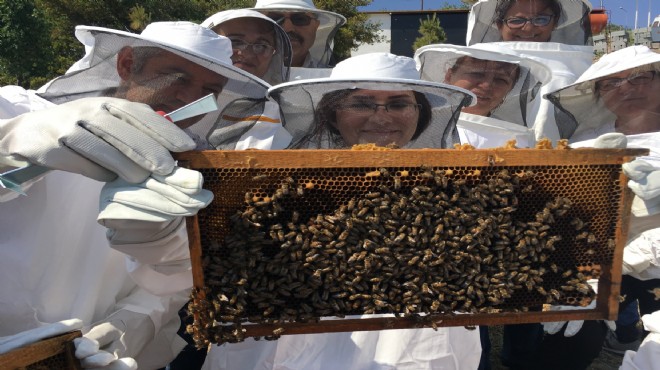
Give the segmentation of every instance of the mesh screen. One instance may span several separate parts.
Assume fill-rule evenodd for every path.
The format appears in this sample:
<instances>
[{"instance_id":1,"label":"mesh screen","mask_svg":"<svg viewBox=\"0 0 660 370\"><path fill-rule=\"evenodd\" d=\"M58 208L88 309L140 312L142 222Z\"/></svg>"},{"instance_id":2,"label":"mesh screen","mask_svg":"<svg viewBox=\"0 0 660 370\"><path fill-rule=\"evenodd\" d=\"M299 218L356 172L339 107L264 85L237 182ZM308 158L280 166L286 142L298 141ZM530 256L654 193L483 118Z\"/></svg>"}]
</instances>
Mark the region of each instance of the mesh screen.
<instances>
[{"instance_id":1,"label":"mesh screen","mask_svg":"<svg viewBox=\"0 0 660 370\"><path fill-rule=\"evenodd\" d=\"M558 22L558 27L553 30L550 41L553 42L571 45L593 45L589 15L591 9L587 6L583 0L557 0L561 6L561 13ZM497 27L497 19L495 11L498 0L481 0L471 8L471 13L470 18L477 21L469 25L468 45L472 45L478 43L502 41L500 33Z\"/></svg>"},{"instance_id":2,"label":"mesh screen","mask_svg":"<svg viewBox=\"0 0 660 370\"><path fill-rule=\"evenodd\" d=\"M276 324L315 322L321 318L354 315L393 314L404 318L430 314L476 313L489 315L539 310L544 304L586 306L596 297L586 280L600 277L603 268L610 270L615 253L618 222L621 217L622 192L620 164L582 164L483 166L457 165L423 166L347 166L345 158L338 167L303 167L263 166L253 156L244 166L220 168L199 168L205 179L205 186L216 194L215 201L198 215L204 277L190 310L197 317L192 330L198 343L242 341L244 323ZM312 163L317 151L300 152ZM394 151L391 155L406 157L406 151Z\"/></svg>"}]
</instances>

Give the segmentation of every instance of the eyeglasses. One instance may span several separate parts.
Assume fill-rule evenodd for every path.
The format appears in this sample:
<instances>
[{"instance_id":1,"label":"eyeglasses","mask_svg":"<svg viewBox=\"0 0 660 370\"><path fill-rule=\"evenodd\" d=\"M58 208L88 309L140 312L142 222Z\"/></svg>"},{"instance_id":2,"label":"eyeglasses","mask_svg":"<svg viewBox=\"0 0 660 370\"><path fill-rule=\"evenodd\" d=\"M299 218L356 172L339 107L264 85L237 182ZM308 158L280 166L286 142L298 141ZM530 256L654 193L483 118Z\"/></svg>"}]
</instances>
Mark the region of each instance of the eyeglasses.
<instances>
[{"instance_id":1,"label":"eyeglasses","mask_svg":"<svg viewBox=\"0 0 660 370\"><path fill-rule=\"evenodd\" d=\"M245 52L248 48L254 55L273 55L276 51L274 47L270 45L266 44L259 43L255 44L248 43L242 40L238 39L231 39L232 49L239 50Z\"/></svg>"},{"instance_id":2,"label":"eyeglasses","mask_svg":"<svg viewBox=\"0 0 660 370\"><path fill-rule=\"evenodd\" d=\"M655 71L647 71L628 76L627 78L610 78L601 80L596 82L596 89L603 91L610 91L620 87L626 82L632 85L644 85L649 83L653 80L656 73Z\"/></svg>"},{"instance_id":3,"label":"eyeglasses","mask_svg":"<svg viewBox=\"0 0 660 370\"><path fill-rule=\"evenodd\" d=\"M399 102L395 102L383 104L370 103L366 102L355 102L338 106L340 110L344 110L356 114L367 114L376 113L379 107L383 107L386 112L394 114L409 114L421 108L421 104Z\"/></svg>"},{"instance_id":4,"label":"eyeglasses","mask_svg":"<svg viewBox=\"0 0 660 370\"><path fill-rule=\"evenodd\" d=\"M548 25L554 17L554 15L541 15L530 18L520 17L513 17L502 20L509 28L514 29L519 29L524 27L528 22L537 27L544 27Z\"/></svg>"},{"instance_id":5,"label":"eyeglasses","mask_svg":"<svg viewBox=\"0 0 660 370\"><path fill-rule=\"evenodd\" d=\"M287 18L295 26L307 26L313 21L311 20L316 18L305 13L269 13L267 16L275 21L280 27L285 21Z\"/></svg>"}]
</instances>

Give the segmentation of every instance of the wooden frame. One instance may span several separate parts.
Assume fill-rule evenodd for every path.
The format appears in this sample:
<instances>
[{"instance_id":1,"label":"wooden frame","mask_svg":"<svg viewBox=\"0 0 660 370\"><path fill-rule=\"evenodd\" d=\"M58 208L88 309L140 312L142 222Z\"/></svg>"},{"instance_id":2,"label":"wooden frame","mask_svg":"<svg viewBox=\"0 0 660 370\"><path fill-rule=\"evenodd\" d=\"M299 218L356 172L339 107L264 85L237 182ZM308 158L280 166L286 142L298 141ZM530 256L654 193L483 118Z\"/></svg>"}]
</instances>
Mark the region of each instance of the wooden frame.
<instances>
[{"instance_id":1,"label":"wooden frame","mask_svg":"<svg viewBox=\"0 0 660 370\"><path fill-rule=\"evenodd\" d=\"M373 168L375 163L380 167L466 167L475 168L534 166L576 166L619 165L649 152L645 149L585 149L559 149L513 149L445 150L440 149L365 151L348 150L212 151L190 152L177 154L180 165L194 169L222 168L227 169L311 168L335 168L358 167ZM623 185L620 197L615 239L615 251L611 265L602 266L596 308L564 311L510 312L491 314L432 315L421 321L410 317L392 317L352 318L324 320L315 323L249 324L241 325L246 337L272 335L275 329L284 328L283 335L350 331L394 329L398 328L487 325L576 320L616 319L619 301L623 248L626 243L632 193ZM205 300L204 283L204 273L202 267L203 250L198 218L194 216L187 219L195 289L194 300ZM628 180L621 171L617 183L626 184Z\"/></svg>"}]
</instances>

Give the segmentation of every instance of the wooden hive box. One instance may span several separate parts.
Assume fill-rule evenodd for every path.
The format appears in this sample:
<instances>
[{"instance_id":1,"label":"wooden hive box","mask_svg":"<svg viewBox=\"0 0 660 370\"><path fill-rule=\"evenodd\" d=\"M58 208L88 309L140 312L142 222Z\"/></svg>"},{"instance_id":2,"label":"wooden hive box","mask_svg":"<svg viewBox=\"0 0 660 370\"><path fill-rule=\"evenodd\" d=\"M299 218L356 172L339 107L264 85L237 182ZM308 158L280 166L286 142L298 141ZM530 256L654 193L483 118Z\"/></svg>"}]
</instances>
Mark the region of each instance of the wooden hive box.
<instances>
[{"instance_id":1,"label":"wooden hive box","mask_svg":"<svg viewBox=\"0 0 660 370\"><path fill-rule=\"evenodd\" d=\"M615 319L618 308L622 261L632 198L620 165L648 152L644 149L581 149L384 150L380 151L333 150L231 151L204 151L177 154L180 165L199 170L215 197L211 205L187 220L195 286L190 311L194 316L193 335L198 345L242 341L246 336L275 339L281 335L421 327L490 325L583 319ZM549 305L587 306L595 298L596 308L565 311L548 311ZM585 281L598 277L598 298Z\"/></svg>"}]
</instances>

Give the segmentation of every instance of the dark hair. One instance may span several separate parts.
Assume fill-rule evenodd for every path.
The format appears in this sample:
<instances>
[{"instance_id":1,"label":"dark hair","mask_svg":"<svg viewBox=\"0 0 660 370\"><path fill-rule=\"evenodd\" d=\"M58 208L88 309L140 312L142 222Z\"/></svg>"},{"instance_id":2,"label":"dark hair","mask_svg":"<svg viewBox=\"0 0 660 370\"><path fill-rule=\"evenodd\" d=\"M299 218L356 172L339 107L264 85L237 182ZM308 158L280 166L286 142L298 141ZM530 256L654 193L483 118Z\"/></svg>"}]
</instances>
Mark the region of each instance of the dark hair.
<instances>
[{"instance_id":1,"label":"dark hair","mask_svg":"<svg viewBox=\"0 0 660 370\"><path fill-rule=\"evenodd\" d=\"M317 105L315 116L316 126L313 131L318 135L324 131L328 131L331 135L335 137L335 142L340 142L341 135L336 126L336 111L343 100L356 90L354 89L345 89L331 92L324 94L322 98ZM416 139L428 126L430 122L432 114L432 108L426 96L422 92L413 91L415 97L416 103L420 104L419 114L415 132L411 139Z\"/></svg>"},{"instance_id":2,"label":"dark hair","mask_svg":"<svg viewBox=\"0 0 660 370\"><path fill-rule=\"evenodd\" d=\"M495 20L498 26L502 26L507 13L509 10L518 0L498 0L495 10ZM561 14L561 5L558 0L539 0L544 2L551 10L557 22Z\"/></svg>"}]
</instances>

